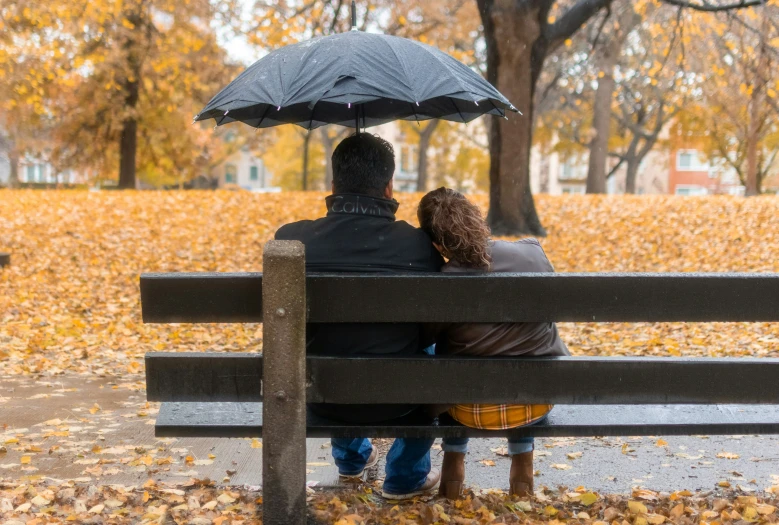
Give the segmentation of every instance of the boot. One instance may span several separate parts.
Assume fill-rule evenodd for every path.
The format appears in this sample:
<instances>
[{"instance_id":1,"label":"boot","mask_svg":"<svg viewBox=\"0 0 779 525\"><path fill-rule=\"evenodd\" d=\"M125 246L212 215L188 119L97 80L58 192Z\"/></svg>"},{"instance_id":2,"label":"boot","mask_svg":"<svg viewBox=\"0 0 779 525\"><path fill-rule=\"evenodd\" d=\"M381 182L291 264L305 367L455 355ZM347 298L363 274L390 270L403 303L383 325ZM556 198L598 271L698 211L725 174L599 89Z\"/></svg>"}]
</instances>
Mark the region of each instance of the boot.
<instances>
[{"instance_id":1,"label":"boot","mask_svg":"<svg viewBox=\"0 0 779 525\"><path fill-rule=\"evenodd\" d=\"M533 497L534 474L533 465L533 451L528 452L512 456L512 462L510 472L510 494L522 497Z\"/></svg>"},{"instance_id":2,"label":"boot","mask_svg":"<svg viewBox=\"0 0 779 525\"><path fill-rule=\"evenodd\" d=\"M451 499L459 499L462 493L463 484L465 477L465 466L464 461L465 457L465 453L445 452L441 472L441 478L439 490L439 495Z\"/></svg>"}]
</instances>

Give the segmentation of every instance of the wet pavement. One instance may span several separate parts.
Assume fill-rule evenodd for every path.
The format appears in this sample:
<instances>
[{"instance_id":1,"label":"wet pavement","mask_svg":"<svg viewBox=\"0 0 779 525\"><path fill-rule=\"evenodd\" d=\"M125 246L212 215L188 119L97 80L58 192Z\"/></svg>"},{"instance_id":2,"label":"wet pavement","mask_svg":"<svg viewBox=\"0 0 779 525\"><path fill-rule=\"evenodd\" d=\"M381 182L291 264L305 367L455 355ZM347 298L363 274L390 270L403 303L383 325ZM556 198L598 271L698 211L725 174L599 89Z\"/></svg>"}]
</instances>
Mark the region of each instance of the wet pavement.
<instances>
[{"instance_id":1,"label":"wet pavement","mask_svg":"<svg viewBox=\"0 0 779 525\"><path fill-rule=\"evenodd\" d=\"M154 438L154 418L159 405L146 402L142 374L121 379L90 376L65 376L58 378L0 377L0 448L0 479L43 476L106 485L141 485L150 478L171 483L208 478L223 484L261 486L261 440L201 438L165 439ZM626 493L637 486L660 491L713 489L725 483L749 491L779 485L779 436L699 436L689 437L538 439L536 446L537 485L584 487L603 493ZM481 489L506 489L510 460L504 456L505 439L472 440L467 466L467 485ZM327 440L309 439L307 457L309 484L328 487L339 483ZM439 443L433 449L433 465L440 466L442 455ZM383 460L374 474L381 479ZM381 440L381 449L386 449L390 440Z\"/></svg>"}]
</instances>

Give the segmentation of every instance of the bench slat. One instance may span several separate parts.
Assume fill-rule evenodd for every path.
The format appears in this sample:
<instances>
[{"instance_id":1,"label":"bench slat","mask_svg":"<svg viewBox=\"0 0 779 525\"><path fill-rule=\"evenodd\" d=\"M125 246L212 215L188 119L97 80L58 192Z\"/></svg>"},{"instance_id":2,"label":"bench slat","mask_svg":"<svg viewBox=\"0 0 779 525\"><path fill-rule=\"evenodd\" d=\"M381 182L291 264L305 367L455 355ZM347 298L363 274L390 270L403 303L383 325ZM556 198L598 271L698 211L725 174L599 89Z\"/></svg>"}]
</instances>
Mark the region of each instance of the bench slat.
<instances>
[{"instance_id":1,"label":"bench slat","mask_svg":"<svg viewBox=\"0 0 779 525\"><path fill-rule=\"evenodd\" d=\"M730 435L779 434L779 406L696 405L646 406L616 405L607 407L559 405L554 409L545 423L526 428L503 431L488 431L469 428L458 424L446 416L442 417L438 427L419 417L409 417L389 424L373 425L350 425L327 420L309 413L307 429L308 437L473 437L506 437L510 436L563 437L678 435ZM156 437L262 437L262 403L163 403L156 421L155 430Z\"/></svg>"},{"instance_id":2,"label":"bench slat","mask_svg":"<svg viewBox=\"0 0 779 525\"><path fill-rule=\"evenodd\" d=\"M307 401L314 402L371 404L388 402L397 403L550 403L576 405L599 404L778 404L779 398L779 359L758 359L576 357L532 359L527 358L373 357L338 358L311 356L307 359ZM262 356L258 354L174 353L147 353L146 358L147 396L150 401L228 402L261 400Z\"/></svg>"},{"instance_id":3,"label":"bench slat","mask_svg":"<svg viewBox=\"0 0 779 525\"><path fill-rule=\"evenodd\" d=\"M420 275L398 274L310 274L306 280L310 322L488 322L555 321L562 322L779 321L779 274L713 273L684 273L584 274L562 273L558 274L493 274L471 275L431 274ZM168 273L141 275L143 321L147 323L191 322L195 323L262 322L261 292L263 275L255 273Z\"/></svg>"}]
</instances>

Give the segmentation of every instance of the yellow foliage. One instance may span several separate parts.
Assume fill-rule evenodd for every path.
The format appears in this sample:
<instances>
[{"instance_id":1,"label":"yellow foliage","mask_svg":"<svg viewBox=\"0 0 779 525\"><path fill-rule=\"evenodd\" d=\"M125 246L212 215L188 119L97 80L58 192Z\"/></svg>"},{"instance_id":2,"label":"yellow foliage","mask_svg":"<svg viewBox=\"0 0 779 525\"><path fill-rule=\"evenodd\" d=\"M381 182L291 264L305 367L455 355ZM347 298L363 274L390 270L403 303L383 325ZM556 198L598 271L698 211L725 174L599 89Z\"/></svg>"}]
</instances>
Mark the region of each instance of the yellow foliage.
<instances>
[{"instance_id":1,"label":"yellow foliage","mask_svg":"<svg viewBox=\"0 0 779 525\"><path fill-rule=\"evenodd\" d=\"M0 251L12 252L12 265L0 271L0 374L100 373L140 377L144 369L125 366L150 351L260 351L262 346L260 326L253 324L203 325L150 325L141 322L137 279L142 272L204 271L262 271L262 246L281 225L295 220L316 218L324 215L324 192L257 194L246 192L40 192L0 190ZM539 213L550 234L541 243L558 272L625 271L673 272L724 271L779 272L779 231L772 224L779 211L779 199L774 197L744 198L728 197L681 198L670 196L644 197L554 197L541 195L536 198ZM562 337L576 355L779 357L779 323L581 323L560 325ZM414 223L420 194L399 194L399 218ZM486 212L488 196L476 195L472 199Z\"/></svg>"},{"instance_id":2,"label":"yellow foliage","mask_svg":"<svg viewBox=\"0 0 779 525\"><path fill-rule=\"evenodd\" d=\"M141 178L151 183L169 183L192 178L204 168L201 156L208 157L208 148L202 149L205 128L190 125L192 117L231 75L232 68L225 64L225 54L216 41L216 32L209 22L230 0L193 0L188 2L165 0L116 2L112 0L56 0L34 3L18 0L3 2L2 18L9 20L8 28L0 33L0 74L5 73L0 88L0 99L5 100L13 115L0 113L0 122L10 121L14 138L45 135L47 140L43 149L50 152L50 160L58 169L99 170L109 179L115 179L118 171L119 141L126 123L134 119L138 126L138 171ZM133 92L138 83L138 97Z\"/></svg>"}]
</instances>

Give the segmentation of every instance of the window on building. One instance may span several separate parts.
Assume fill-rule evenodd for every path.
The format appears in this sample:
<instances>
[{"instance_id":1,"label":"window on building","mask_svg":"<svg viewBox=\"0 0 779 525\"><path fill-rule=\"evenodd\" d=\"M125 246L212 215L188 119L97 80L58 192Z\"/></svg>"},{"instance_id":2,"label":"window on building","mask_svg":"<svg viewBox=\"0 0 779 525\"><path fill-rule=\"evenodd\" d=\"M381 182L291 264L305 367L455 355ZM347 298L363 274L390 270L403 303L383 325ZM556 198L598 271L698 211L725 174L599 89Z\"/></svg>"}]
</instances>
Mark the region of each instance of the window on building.
<instances>
[{"instance_id":1,"label":"window on building","mask_svg":"<svg viewBox=\"0 0 779 525\"><path fill-rule=\"evenodd\" d=\"M679 150L677 153L677 170L682 171L708 171L710 167L710 163L702 161L702 160L697 150Z\"/></svg>"},{"instance_id":2,"label":"window on building","mask_svg":"<svg viewBox=\"0 0 779 525\"><path fill-rule=\"evenodd\" d=\"M708 191L706 187L695 185L677 185L674 190L676 195L683 196L696 196L707 195Z\"/></svg>"},{"instance_id":3,"label":"window on building","mask_svg":"<svg viewBox=\"0 0 779 525\"><path fill-rule=\"evenodd\" d=\"M258 181L259 179L259 171L257 166L251 166L250 169L250 180L253 181Z\"/></svg>"},{"instance_id":4,"label":"window on building","mask_svg":"<svg viewBox=\"0 0 779 525\"><path fill-rule=\"evenodd\" d=\"M26 168L25 172L26 172L25 182L34 182L35 178L35 165L27 165Z\"/></svg>"},{"instance_id":5,"label":"window on building","mask_svg":"<svg viewBox=\"0 0 779 525\"><path fill-rule=\"evenodd\" d=\"M235 184L237 180L236 173L237 173L236 166L232 164L227 164L225 167L225 184Z\"/></svg>"},{"instance_id":6,"label":"window on building","mask_svg":"<svg viewBox=\"0 0 779 525\"><path fill-rule=\"evenodd\" d=\"M400 150L400 171L407 173L416 173L418 166L417 146L412 144L402 144Z\"/></svg>"},{"instance_id":7,"label":"window on building","mask_svg":"<svg viewBox=\"0 0 779 525\"><path fill-rule=\"evenodd\" d=\"M561 189L562 194L585 194L585 185L577 185L575 186L563 186Z\"/></svg>"},{"instance_id":8,"label":"window on building","mask_svg":"<svg viewBox=\"0 0 779 525\"><path fill-rule=\"evenodd\" d=\"M582 180L586 179L588 164L579 157L578 156L566 159L564 163L560 165L559 180Z\"/></svg>"}]
</instances>

